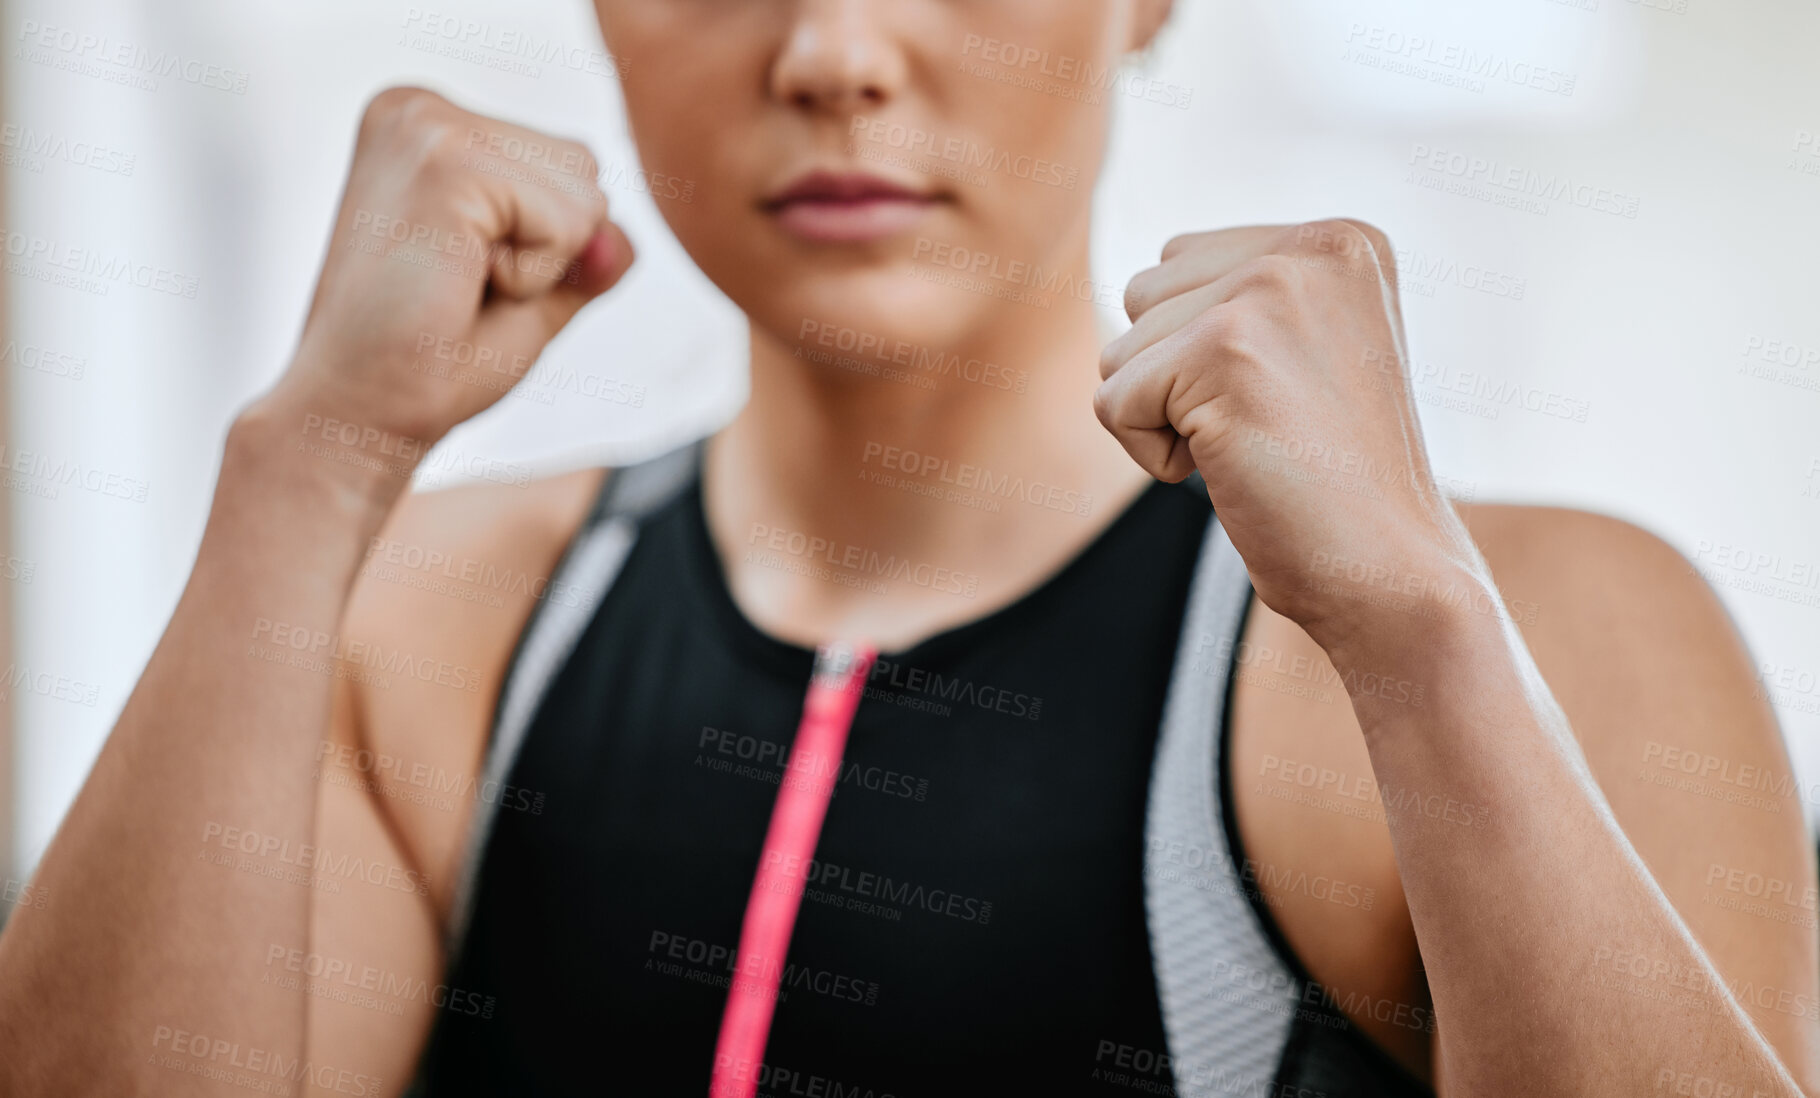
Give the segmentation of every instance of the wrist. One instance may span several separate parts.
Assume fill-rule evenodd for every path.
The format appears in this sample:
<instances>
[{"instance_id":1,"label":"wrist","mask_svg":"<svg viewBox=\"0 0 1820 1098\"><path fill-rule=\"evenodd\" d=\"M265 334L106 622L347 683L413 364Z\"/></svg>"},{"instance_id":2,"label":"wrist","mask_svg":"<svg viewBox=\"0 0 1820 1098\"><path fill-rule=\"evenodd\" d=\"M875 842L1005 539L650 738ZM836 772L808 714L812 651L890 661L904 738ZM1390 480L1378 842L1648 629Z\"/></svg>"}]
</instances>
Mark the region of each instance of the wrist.
<instances>
[{"instance_id":1,"label":"wrist","mask_svg":"<svg viewBox=\"0 0 1820 1098\"><path fill-rule=\"evenodd\" d=\"M1315 581L1325 609L1320 618L1303 625L1342 676L1428 672L1437 664L1504 643L1510 618L1495 586L1482 569L1464 561L1431 560L1428 564L1391 568L1356 569L1319 575Z\"/></svg>"},{"instance_id":2,"label":"wrist","mask_svg":"<svg viewBox=\"0 0 1820 1098\"><path fill-rule=\"evenodd\" d=\"M333 451L313 451L302 438L303 415L263 399L248 408L229 427L214 498L198 557L198 571L262 589L314 592L307 597L338 606L346 597L374 538L409 485L408 476L338 459Z\"/></svg>"},{"instance_id":3,"label":"wrist","mask_svg":"<svg viewBox=\"0 0 1820 1098\"><path fill-rule=\"evenodd\" d=\"M230 426L224 448L219 493L235 493L245 500L267 499L330 524L346 523L367 531L376 530L411 483L411 476L428 445L363 429L358 424L284 400L277 392L262 397L241 411Z\"/></svg>"},{"instance_id":4,"label":"wrist","mask_svg":"<svg viewBox=\"0 0 1820 1098\"><path fill-rule=\"evenodd\" d=\"M1461 723L1462 705L1471 710L1509 692L1513 697L1522 693L1522 638L1495 598L1491 606L1464 601L1453 604L1426 603L1419 612L1362 616L1336 627L1320 639L1349 697L1369 744L1400 728L1421 730L1423 736Z\"/></svg>"}]
</instances>

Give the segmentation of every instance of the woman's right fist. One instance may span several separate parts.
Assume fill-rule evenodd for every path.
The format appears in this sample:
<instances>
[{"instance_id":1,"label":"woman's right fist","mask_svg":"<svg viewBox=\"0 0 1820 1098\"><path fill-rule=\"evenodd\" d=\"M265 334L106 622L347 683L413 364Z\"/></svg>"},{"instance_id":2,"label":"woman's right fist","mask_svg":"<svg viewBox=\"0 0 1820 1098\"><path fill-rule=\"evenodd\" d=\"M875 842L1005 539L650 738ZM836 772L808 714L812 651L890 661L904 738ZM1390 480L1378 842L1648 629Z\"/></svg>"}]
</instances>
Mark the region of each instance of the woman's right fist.
<instances>
[{"instance_id":1,"label":"woman's right fist","mask_svg":"<svg viewBox=\"0 0 1820 1098\"><path fill-rule=\"evenodd\" d=\"M595 160L585 147L465 111L429 90L393 87L373 98L365 113L335 230L293 364L261 404L311 423L338 421L363 437L393 440L390 457L417 456L456 425L496 402L529 368L546 344L584 304L617 282L634 258L629 241L609 219Z\"/></svg>"}]
</instances>

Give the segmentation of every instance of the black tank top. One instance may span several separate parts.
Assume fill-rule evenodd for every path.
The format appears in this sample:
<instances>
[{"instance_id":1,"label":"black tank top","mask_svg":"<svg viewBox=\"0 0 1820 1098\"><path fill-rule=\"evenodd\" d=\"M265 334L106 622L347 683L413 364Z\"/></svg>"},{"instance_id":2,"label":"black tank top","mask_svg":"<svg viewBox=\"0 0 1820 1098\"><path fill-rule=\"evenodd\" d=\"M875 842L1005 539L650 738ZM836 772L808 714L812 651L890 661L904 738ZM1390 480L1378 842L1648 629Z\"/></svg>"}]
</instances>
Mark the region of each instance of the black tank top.
<instances>
[{"instance_id":1,"label":"black tank top","mask_svg":"<svg viewBox=\"0 0 1820 1098\"><path fill-rule=\"evenodd\" d=\"M1145 804L1157 731L1196 554L1211 511L1204 491L1154 484L1060 572L1011 605L878 660L859 708L798 918L758 1089L761 1094L864 1098L1024 1093L1108 1095L1172 1093L1150 953L1142 883ZM734 604L706 527L698 482L647 519L614 585L545 694L511 770L510 785L541 800L542 812L500 811L486 843L463 949L445 982L490 1011L440 1011L418 1077L426 1095L706 1094L744 907L812 666L814 652L761 633Z\"/></svg>"}]
</instances>

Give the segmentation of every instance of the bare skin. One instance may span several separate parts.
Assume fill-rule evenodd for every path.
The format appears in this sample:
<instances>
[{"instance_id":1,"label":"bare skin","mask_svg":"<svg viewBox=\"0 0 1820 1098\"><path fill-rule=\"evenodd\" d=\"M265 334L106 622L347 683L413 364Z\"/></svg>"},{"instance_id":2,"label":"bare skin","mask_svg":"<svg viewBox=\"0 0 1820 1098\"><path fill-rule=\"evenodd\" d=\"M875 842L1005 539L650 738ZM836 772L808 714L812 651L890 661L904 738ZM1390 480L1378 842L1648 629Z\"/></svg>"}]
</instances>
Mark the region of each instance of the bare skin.
<instances>
[{"instance_id":1,"label":"bare skin","mask_svg":"<svg viewBox=\"0 0 1820 1098\"><path fill-rule=\"evenodd\" d=\"M509 181L459 167L467 116L416 90L395 90L376 97L364 120L334 240L294 362L274 390L244 412L229 433L215 499L193 574L167 630L35 878L81 902L11 920L0 940L0 1039L5 1093L204 1093L218 1085L184 1067L191 1034L209 1034L203 1052L235 1045L301 1086L397 1086L360 1066L316 1057L304 1071L306 996L300 985L273 996L239 963L308 941L314 888L301 868L342 840L332 817L318 829L311 763L330 719L339 624L366 547L400 497L425 446L499 396L412 370L412 347L424 336L496 348L504 362L527 361L588 301L618 280L633 258L596 188L559 188L551 177ZM434 679L478 687L434 650L415 666ZM388 862L378 878L414 894L427 883ZM383 226L396 223L409 243L393 248ZM592 180L592 163L573 145L583 183ZM467 256L453 240L487 245Z\"/></svg>"},{"instance_id":2,"label":"bare skin","mask_svg":"<svg viewBox=\"0 0 1820 1098\"><path fill-rule=\"evenodd\" d=\"M866 634L889 650L1015 599L1072 557L1150 480L1200 472L1258 590L1235 700L1234 779L1241 832L1260 887L1312 974L1390 1054L1448 1094L1632 1095L1684 1075L1784 1097L1820 1080L1812 1014L1820 968L1809 931L1722 906L1728 871L1746 870L1811 889L1814 874L1798 804L1740 806L1656 782L1665 746L1786 773L1789 765L1742 648L1711 593L1660 543L1623 524L1571 512L1446 504L1430 478L1405 388L1358 385L1362 350L1401 354L1401 321L1382 233L1347 221L1178 237L1126 295L1134 329L1101 352L1090 303L1064 294L1040 310L921 278L930 241L1089 277L1085 194L1009 178L967 194L917 176L931 209L910 235L830 247L779 231L762 200L802 167L838 164L864 116L886 117L1092 169L1103 148L1105 117L955 71L967 35L1023 41L1104 64L1146 42L1168 7L1157 0L1066 0L1008 0L985 6L819 0L728 6L598 1L604 31L627 65L627 106L647 165L706 183L696 203L663 207L689 252L752 319L754 400L709 447L707 513L736 601L757 626L794 641ZM310 1064L309 1088L396 1095L407 1082L438 1004L411 999L397 1015L304 993L309 956L434 985L472 797L423 800L413 772L477 775L502 668L538 593L415 586L378 566L419 553L545 578L599 483L597 473L403 498L403 477L424 447L499 394L413 370L425 334L528 357L632 261L574 145L522 178L456 169L465 150L505 128L422 92L396 91L369 111L335 242L293 370L230 433L215 510L185 599L37 878L81 906L20 910L0 940L0 1092L217 1093L190 1073L194 1033ZM854 473L872 443L902 446L1062 484L1095 498L1094 517L996 516L866 487ZM979 596L962 607L907 584L880 598L745 564L739 551L756 523L864 543L981 577ZM809 320L1024 369L1023 392L950 379L928 391L804 363ZM268 878L305 842L378 868L333 890ZM1283 474L1310 443L1389 475L1367 494ZM1347 566L1468 593L1464 607L1425 596L1390 599ZM398 261L447 258L450 233L497 245L477 275ZM412 672L379 682L357 676L368 648L410 654ZM401 220L415 251L366 253L376 213ZM1372 891L1369 908L1295 885L1303 872ZM1408 1023L1432 1005L1439 1029Z\"/></svg>"},{"instance_id":3,"label":"bare skin","mask_svg":"<svg viewBox=\"0 0 1820 1098\"><path fill-rule=\"evenodd\" d=\"M1726 888L1706 878L1715 863L1798 882L1810 874L1797 826L1799 805L1784 797L1779 811L1732 805L1637 779L1651 764L1650 743L1668 744L1782 772L1787 765L1770 716L1752 687L1736 636L1710 593L1655 539L1621 523L1575 512L1494 505L1458 505L1523 627L1524 637L1588 751L1590 764L1625 832L1728 981L1799 990L1806 963L1760 916L1716 906ZM1235 686L1232 772L1241 836L1274 916L1313 977L1343 1000L1426 1009L1431 1000L1381 803L1364 785L1374 774L1357 719L1322 650L1289 620L1254 602ZM456 776L478 774L498 671L532 601L518 598L499 610L369 577L358 583L346 630L382 646L421 651L435 638L460 638L453 660L494 669L478 695L417 683L339 689L334 739ZM319 818L346 830L341 843L409 864L435 883L428 898L374 890L318 899L315 951L436 980L442 969L433 934L444 921L471 798L449 810L413 805L407 776L328 757ZM520 489L487 487L410 498L380 536L387 542L545 576L599 483L599 473L581 472L537 484L533 501ZM427 1007L390 1019L350 1005L313 1002L312 1029L350 1061L383 1065L386 1079L408 1072L435 1013ZM1406 1011L1385 1021L1362 1008L1349 1012L1355 1023L1418 1077L1431 1078L1434 1037ZM1773 1044L1798 1049L1807 1036L1803 1020L1770 1003L1749 1013ZM1328 899L1289 884L1300 873L1372 889L1370 905ZM1459 797L1429 808L1467 830L1495 826L1490 807ZM1652 650L1672 664L1626 660L1624 652ZM1665 629L1687 641L1663 652L1658 635ZM243 972L256 981L264 957L249 959ZM1285 793L1319 795L1320 803L1287 799ZM1303 766L1340 777L1297 776Z\"/></svg>"}]
</instances>

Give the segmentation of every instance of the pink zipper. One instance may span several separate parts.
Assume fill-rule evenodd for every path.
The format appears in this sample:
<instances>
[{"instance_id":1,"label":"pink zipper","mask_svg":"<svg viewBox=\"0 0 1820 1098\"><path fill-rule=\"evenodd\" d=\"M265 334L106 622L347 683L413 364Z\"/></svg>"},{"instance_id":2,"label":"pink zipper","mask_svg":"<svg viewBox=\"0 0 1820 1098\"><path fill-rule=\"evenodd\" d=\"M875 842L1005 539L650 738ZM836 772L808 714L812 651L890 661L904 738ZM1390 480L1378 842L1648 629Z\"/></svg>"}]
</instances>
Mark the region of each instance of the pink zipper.
<instances>
[{"instance_id":1,"label":"pink zipper","mask_svg":"<svg viewBox=\"0 0 1820 1098\"><path fill-rule=\"evenodd\" d=\"M710 1089L710 1098L751 1098L755 1094L793 929L827 809L839 776L846 743L876 650L866 645L836 644L819 648L802 716L779 789L744 918L734 970L717 1043Z\"/></svg>"}]
</instances>

